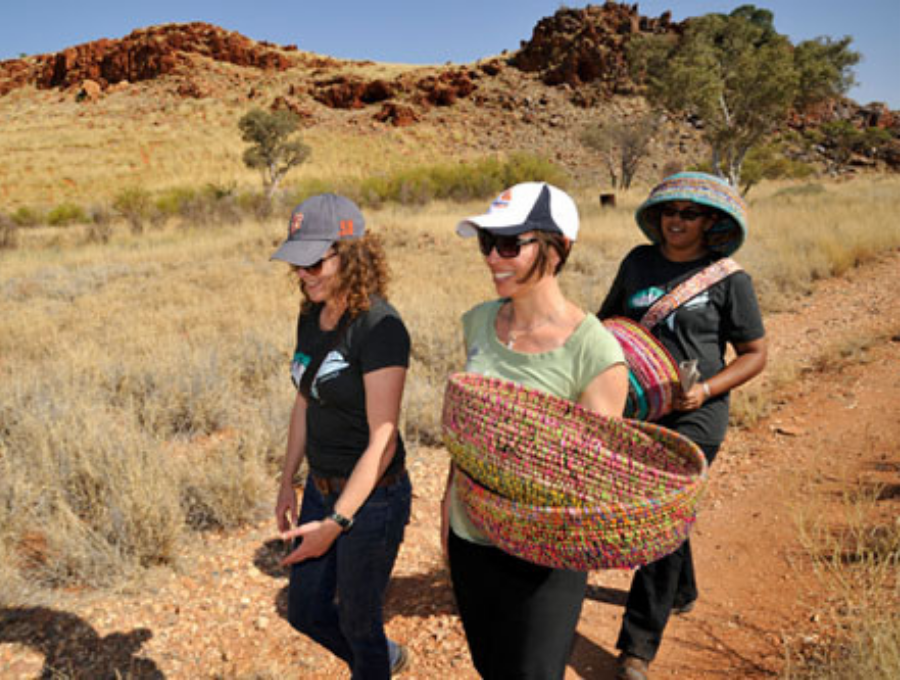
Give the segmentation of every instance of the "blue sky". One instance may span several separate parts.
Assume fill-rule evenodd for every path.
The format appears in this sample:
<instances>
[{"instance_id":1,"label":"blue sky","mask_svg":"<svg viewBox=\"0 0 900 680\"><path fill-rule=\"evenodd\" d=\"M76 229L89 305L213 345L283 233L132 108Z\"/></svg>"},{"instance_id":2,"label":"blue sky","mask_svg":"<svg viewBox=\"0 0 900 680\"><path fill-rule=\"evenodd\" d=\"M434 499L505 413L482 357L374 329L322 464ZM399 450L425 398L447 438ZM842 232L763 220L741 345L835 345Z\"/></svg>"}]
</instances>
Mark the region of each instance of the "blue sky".
<instances>
[{"instance_id":1,"label":"blue sky","mask_svg":"<svg viewBox=\"0 0 900 680\"><path fill-rule=\"evenodd\" d=\"M537 21L563 6L582 7L587 3L552 0L461 0L434 2L424 0L133 0L0 0L0 59L58 51L66 47L101 38L119 38L139 27L171 22L206 21L259 40L296 45L301 49L337 57L408 63L463 63L518 48L521 40L528 40ZM796 42L824 35L838 38L849 34L864 60L855 68L858 84L849 94L859 102L882 101L900 110L900 0L760 0L752 4L774 11L776 29ZM669 9L676 20L711 12L728 12L746 2L739 0L644 0L638 4L641 14L654 17Z\"/></svg>"}]
</instances>

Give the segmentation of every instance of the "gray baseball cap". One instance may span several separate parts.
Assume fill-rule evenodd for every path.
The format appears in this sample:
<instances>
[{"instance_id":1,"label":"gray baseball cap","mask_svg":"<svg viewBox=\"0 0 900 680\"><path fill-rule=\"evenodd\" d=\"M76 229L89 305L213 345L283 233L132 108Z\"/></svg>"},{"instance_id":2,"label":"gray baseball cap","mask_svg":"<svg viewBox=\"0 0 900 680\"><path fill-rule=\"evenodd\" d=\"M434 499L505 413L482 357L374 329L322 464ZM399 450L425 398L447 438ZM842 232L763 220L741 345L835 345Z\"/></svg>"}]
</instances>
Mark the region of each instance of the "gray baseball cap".
<instances>
[{"instance_id":1,"label":"gray baseball cap","mask_svg":"<svg viewBox=\"0 0 900 680\"><path fill-rule=\"evenodd\" d=\"M314 195L293 209L289 223L287 239L272 256L271 260L279 260L303 267L310 266L320 260L333 243L339 240L359 238L364 234L365 222L362 214L357 205L345 197L332 193Z\"/></svg>"}]
</instances>

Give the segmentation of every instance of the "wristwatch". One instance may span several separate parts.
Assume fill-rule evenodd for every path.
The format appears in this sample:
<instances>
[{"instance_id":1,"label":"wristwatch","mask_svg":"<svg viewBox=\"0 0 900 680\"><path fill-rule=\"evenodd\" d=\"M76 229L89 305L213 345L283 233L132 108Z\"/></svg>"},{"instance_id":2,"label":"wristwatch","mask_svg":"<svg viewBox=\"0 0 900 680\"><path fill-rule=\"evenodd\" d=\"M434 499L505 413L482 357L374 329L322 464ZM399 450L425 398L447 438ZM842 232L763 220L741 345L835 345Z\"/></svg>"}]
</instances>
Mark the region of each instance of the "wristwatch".
<instances>
[{"instance_id":1,"label":"wristwatch","mask_svg":"<svg viewBox=\"0 0 900 680\"><path fill-rule=\"evenodd\" d=\"M335 522L340 527L342 532L346 532L349 531L353 524L353 518L348 518L335 511L326 517Z\"/></svg>"}]
</instances>

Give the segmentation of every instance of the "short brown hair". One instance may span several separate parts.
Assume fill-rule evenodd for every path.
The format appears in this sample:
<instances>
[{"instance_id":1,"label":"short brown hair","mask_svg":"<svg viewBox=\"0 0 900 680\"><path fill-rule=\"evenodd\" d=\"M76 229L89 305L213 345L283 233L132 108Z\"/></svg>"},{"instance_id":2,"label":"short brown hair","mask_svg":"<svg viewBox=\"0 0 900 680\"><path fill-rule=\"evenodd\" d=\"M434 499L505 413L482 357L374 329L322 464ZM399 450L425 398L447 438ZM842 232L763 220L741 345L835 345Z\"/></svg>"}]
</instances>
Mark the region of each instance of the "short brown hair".
<instances>
[{"instance_id":1,"label":"short brown hair","mask_svg":"<svg viewBox=\"0 0 900 680\"><path fill-rule=\"evenodd\" d=\"M537 239L538 252L531 267L520 282L528 281L534 277L539 278L549 274L555 276L559 274L563 268L571 251L572 241L559 234L542 231L535 231L533 236ZM556 251L560 259L552 273L550 255L551 249Z\"/></svg>"}]
</instances>

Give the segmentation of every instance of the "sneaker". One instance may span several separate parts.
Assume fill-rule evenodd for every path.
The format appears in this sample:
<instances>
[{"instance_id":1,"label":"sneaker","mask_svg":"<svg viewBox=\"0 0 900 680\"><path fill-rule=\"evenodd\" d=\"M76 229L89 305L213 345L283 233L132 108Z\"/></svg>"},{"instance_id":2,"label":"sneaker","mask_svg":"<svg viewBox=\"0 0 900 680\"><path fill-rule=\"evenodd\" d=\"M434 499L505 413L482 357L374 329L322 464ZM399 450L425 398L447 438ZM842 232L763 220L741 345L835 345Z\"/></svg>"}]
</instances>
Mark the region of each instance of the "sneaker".
<instances>
[{"instance_id":1,"label":"sneaker","mask_svg":"<svg viewBox=\"0 0 900 680\"><path fill-rule=\"evenodd\" d=\"M649 676L649 662L634 656L623 653L618 657L618 668L615 676L616 680L648 680Z\"/></svg>"},{"instance_id":2,"label":"sneaker","mask_svg":"<svg viewBox=\"0 0 900 680\"><path fill-rule=\"evenodd\" d=\"M389 640L389 652L391 664L390 673L392 677L400 674L408 666L410 657L409 651L407 647Z\"/></svg>"}]
</instances>

